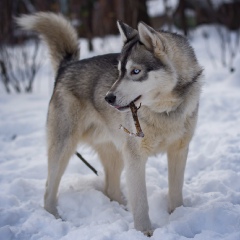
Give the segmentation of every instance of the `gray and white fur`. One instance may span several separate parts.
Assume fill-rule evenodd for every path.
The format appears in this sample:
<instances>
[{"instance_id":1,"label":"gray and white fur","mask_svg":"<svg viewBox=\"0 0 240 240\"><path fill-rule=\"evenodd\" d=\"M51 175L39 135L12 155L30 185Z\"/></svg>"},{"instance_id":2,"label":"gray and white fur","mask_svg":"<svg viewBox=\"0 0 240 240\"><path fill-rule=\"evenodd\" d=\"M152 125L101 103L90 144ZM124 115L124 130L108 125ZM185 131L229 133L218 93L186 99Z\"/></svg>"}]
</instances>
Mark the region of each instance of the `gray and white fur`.
<instances>
[{"instance_id":1,"label":"gray and white fur","mask_svg":"<svg viewBox=\"0 0 240 240\"><path fill-rule=\"evenodd\" d=\"M120 54L107 54L83 60L79 60L78 38L76 32L67 20L61 15L40 12L33 15L26 15L17 19L18 24L25 29L33 30L41 34L49 49L53 66L56 74L54 90L49 105L47 121L48 153L48 175L44 200L44 206L47 211L58 217L57 204L57 195L59 184L70 158L74 154L79 143L87 143L97 152L105 170L105 194L112 200L123 203L122 195L120 187L120 177L124 166L126 173L126 182L128 191L127 198L133 215L135 228L147 234L152 230L151 223L149 218L145 176L145 167L148 157L160 153L167 153L168 161L168 178L169 182L168 209L170 213L183 204L182 190L189 145L195 130L197 120L199 100L202 83L202 69L197 60L193 50L186 39L178 34L162 31L157 31L140 21L136 30L126 24L119 21L118 26L123 42L123 47ZM141 102L141 107L138 111L139 120L145 136L144 138L133 138L118 129L121 123L131 131L136 132L129 105L133 100L138 107Z\"/></svg>"}]
</instances>

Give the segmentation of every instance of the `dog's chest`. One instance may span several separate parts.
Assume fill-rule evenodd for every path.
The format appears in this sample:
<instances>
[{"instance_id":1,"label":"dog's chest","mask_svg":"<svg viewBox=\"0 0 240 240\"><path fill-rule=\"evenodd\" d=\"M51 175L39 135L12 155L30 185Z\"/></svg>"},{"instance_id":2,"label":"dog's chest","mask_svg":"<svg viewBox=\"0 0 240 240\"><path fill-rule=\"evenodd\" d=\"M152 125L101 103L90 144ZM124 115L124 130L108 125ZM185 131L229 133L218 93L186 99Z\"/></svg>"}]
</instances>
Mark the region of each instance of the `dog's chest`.
<instances>
[{"instance_id":1,"label":"dog's chest","mask_svg":"<svg viewBox=\"0 0 240 240\"><path fill-rule=\"evenodd\" d=\"M166 152L167 150L172 144L183 136L185 131L184 122L180 120L177 121L172 119L167 119L165 118L163 119L160 118L156 120L151 122L143 122L142 127L145 135L141 142L141 147L147 154L148 155L153 155L162 152Z\"/></svg>"}]
</instances>

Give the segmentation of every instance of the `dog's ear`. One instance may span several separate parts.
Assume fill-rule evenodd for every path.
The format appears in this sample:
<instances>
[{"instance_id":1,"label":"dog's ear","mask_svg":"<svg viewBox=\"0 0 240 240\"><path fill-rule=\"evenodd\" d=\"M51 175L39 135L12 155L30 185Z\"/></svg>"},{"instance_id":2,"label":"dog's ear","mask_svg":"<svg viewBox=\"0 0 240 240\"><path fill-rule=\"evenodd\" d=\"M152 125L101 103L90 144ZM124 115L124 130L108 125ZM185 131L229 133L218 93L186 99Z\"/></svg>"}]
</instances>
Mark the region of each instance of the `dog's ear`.
<instances>
[{"instance_id":1,"label":"dog's ear","mask_svg":"<svg viewBox=\"0 0 240 240\"><path fill-rule=\"evenodd\" d=\"M138 33L139 32L135 29L134 29L128 25L124 23L121 21L117 21L117 25L121 36L122 38L123 43L125 43L129 40L136 36Z\"/></svg>"},{"instance_id":2,"label":"dog's ear","mask_svg":"<svg viewBox=\"0 0 240 240\"><path fill-rule=\"evenodd\" d=\"M161 35L160 33L159 33L149 26L142 22L141 21L138 25L138 29L139 37L140 40L145 46L148 50L153 51L157 48L158 49L162 51L165 51L165 43L164 39Z\"/></svg>"}]
</instances>

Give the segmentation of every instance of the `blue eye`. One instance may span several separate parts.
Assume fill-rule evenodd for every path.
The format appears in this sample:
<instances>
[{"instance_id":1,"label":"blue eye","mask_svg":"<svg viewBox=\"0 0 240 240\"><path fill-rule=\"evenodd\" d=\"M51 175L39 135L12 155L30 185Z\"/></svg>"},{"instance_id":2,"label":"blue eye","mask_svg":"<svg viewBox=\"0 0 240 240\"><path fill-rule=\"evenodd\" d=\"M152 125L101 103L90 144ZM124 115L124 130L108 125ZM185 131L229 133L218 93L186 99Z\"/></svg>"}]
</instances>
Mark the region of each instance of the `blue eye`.
<instances>
[{"instance_id":1,"label":"blue eye","mask_svg":"<svg viewBox=\"0 0 240 240\"><path fill-rule=\"evenodd\" d=\"M133 69L131 72L132 75L136 75L140 73L142 71L138 69Z\"/></svg>"}]
</instances>

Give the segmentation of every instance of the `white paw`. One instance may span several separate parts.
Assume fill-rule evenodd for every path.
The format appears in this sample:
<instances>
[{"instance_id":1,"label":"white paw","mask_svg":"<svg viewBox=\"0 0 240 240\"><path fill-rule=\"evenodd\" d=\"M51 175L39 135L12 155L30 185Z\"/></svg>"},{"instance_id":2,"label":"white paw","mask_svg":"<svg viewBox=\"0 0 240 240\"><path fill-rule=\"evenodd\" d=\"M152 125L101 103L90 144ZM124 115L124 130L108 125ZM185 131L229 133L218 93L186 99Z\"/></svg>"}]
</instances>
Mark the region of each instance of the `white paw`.
<instances>
[{"instance_id":1,"label":"white paw","mask_svg":"<svg viewBox=\"0 0 240 240\"><path fill-rule=\"evenodd\" d=\"M151 237L153 234L154 230L146 230L148 231L144 231L143 234L148 237Z\"/></svg>"}]
</instances>

